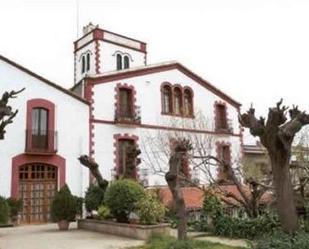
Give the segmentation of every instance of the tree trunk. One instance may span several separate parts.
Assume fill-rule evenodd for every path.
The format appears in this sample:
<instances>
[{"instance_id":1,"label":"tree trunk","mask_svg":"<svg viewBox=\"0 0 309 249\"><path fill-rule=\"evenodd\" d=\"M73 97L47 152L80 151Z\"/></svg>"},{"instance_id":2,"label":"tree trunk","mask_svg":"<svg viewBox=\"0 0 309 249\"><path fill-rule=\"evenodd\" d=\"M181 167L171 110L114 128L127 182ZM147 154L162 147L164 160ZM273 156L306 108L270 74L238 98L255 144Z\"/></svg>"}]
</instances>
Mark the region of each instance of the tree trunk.
<instances>
[{"instance_id":1,"label":"tree trunk","mask_svg":"<svg viewBox=\"0 0 309 249\"><path fill-rule=\"evenodd\" d=\"M168 184L170 190L172 194L175 206L176 212L177 217L179 221L178 228L178 240L183 240L187 239L187 216L184 198L182 192L181 187L181 183L179 177L179 170L181 167L182 157L181 153L176 153L171 156L169 163L170 169L169 167L169 172L167 172L165 177Z\"/></svg>"},{"instance_id":2,"label":"tree trunk","mask_svg":"<svg viewBox=\"0 0 309 249\"><path fill-rule=\"evenodd\" d=\"M291 234L295 232L298 228L298 219L295 205L294 196L293 190L290 177L289 162L289 156L281 156L271 157L272 170L273 170L274 183L276 198L277 204L276 202L279 218L281 222L283 230L287 233Z\"/></svg>"}]
</instances>

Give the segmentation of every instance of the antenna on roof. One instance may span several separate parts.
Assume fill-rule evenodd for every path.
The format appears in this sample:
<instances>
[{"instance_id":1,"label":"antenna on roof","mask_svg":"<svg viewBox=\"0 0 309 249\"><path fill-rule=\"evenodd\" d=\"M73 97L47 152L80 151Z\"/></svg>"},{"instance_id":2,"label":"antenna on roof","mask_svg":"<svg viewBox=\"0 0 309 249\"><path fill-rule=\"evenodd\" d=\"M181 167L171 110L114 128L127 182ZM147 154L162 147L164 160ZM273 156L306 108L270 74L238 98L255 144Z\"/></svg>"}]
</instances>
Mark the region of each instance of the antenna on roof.
<instances>
[{"instance_id":1,"label":"antenna on roof","mask_svg":"<svg viewBox=\"0 0 309 249\"><path fill-rule=\"evenodd\" d=\"M76 37L78 40L79 36L79 0L76 0L76 33L77 37Z\"/></svg>"}]
</instances>

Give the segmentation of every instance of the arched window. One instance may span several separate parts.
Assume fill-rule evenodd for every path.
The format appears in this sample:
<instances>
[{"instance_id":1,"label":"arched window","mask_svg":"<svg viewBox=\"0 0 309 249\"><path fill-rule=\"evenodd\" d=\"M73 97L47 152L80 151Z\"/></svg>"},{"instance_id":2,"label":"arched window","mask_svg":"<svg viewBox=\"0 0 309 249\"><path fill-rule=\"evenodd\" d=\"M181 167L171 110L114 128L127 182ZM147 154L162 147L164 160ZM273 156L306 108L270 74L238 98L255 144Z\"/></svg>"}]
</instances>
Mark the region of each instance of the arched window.
<instances>
[{"instance_id":1,"label":"arched window","mask_svg":"<svg viewBox=\"0 0 309 249\"><path fill-rule=\"evenodd\" d=\"M129 66L129 57L128 56L124 56L124 69L125 69L129 68L130 64Z\"/></svg>"},{"instance_id":2,"label":"arched window","mask_svg":"<svg viewBox=\"0 0 309 249\"><path fill-rule=\"evenodd\" d=\"M193 100L192 93L189 89L185 89L184 92L184 115L187 116L193 116Z\"/></svg>"},{"instance_id":3,"label":"arched window","mask_svg":"<svg viewBox=\"0 0 309 249\"><path fill-rule=\"evenodd\" d=\"M88 52L86 58L87 58L86 61L87 61L86 66L87 64L86 68L86 71L89 71L90 69L90 55Z\"/></svg>"},{"instance_id":4,"label":"arched window","mask_svg":"<svg viewBox=\"0 0 309 249\"><path fill-rule=\"evenodd\" d=\"M163 108L162 111L164 113L172 113L172 91L170 86L166 85L163 88L162 94L163 94L162 98L163 102L162 107Z\"/></svg>"},{"instance_id":5,"label":"arched window","mask_svg":"<svg viewBox=\"0 0 309 249\"><path fill-rule=\"evenodd\" d=\"M83 73L85 73L86 69L86 61L85 56L82 56L81 71Z\"/></svg>"},{"instance_id":6,"label":"arched window","mask_svg":"<svg viewBox=\"0 0 309 249\"><path fill-rule=\"evenodd\" d=\"M179 87L175 87L177 88L174 88L174 112L176 115L180 115L182 111L182 96L181 89Z\"/></svg>"},{"instance_id":7,"label":"arched window","mask_svg":"<svg viewBox=\"0 0 309 249\"><path fill-rule=\"evenodd\" d=\"M116 60L117 66L117 70L122 70L122 56L119 54L117 54L116 58L117 62Z\"/></svg>"}]
</instances>

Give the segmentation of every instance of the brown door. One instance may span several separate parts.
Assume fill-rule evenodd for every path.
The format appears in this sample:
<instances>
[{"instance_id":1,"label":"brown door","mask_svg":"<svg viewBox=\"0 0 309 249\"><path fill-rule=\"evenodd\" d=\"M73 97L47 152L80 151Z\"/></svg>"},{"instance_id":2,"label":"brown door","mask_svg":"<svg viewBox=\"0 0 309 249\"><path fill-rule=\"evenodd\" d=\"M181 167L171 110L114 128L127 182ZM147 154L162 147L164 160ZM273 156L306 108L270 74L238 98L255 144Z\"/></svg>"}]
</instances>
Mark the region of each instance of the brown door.
<instances>
[{"instance_id":1,"label":"brown door","mask_svg":"<svg viewBox=\"0 0 309 249\"><path fill-rule=\"evenodd\" d=\"M21 219L22 223L39 223L48 222L50 219L50 206L52 199L54 195L57 190L57 168L51 165L37 163L29 164L20 167L19 172L19 195L23 202L23 207Z\"/></svg>"}]
</instances>

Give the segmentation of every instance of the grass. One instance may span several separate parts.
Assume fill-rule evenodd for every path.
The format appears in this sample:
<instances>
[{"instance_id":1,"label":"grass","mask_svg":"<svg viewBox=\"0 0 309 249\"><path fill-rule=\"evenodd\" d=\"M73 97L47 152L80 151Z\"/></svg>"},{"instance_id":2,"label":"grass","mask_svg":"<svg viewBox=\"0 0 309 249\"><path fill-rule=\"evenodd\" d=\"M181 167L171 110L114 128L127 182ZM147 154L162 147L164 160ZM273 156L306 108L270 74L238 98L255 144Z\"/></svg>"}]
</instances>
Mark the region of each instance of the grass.
<instances>
[{"instance_id":1,"label":"grass","mask_svg":"<svg viewBox=\"0 0 309 249\"><path fill-rule=\"evenodd\" d=\"M206 241L191 240L185 241L177 241L174 237L164 236L165 237L159 236L153 236L144 246L134 247L130 249L244 249L241 247L233 247L216 243L213 243Z\"/></svg>"}]
</instances>

